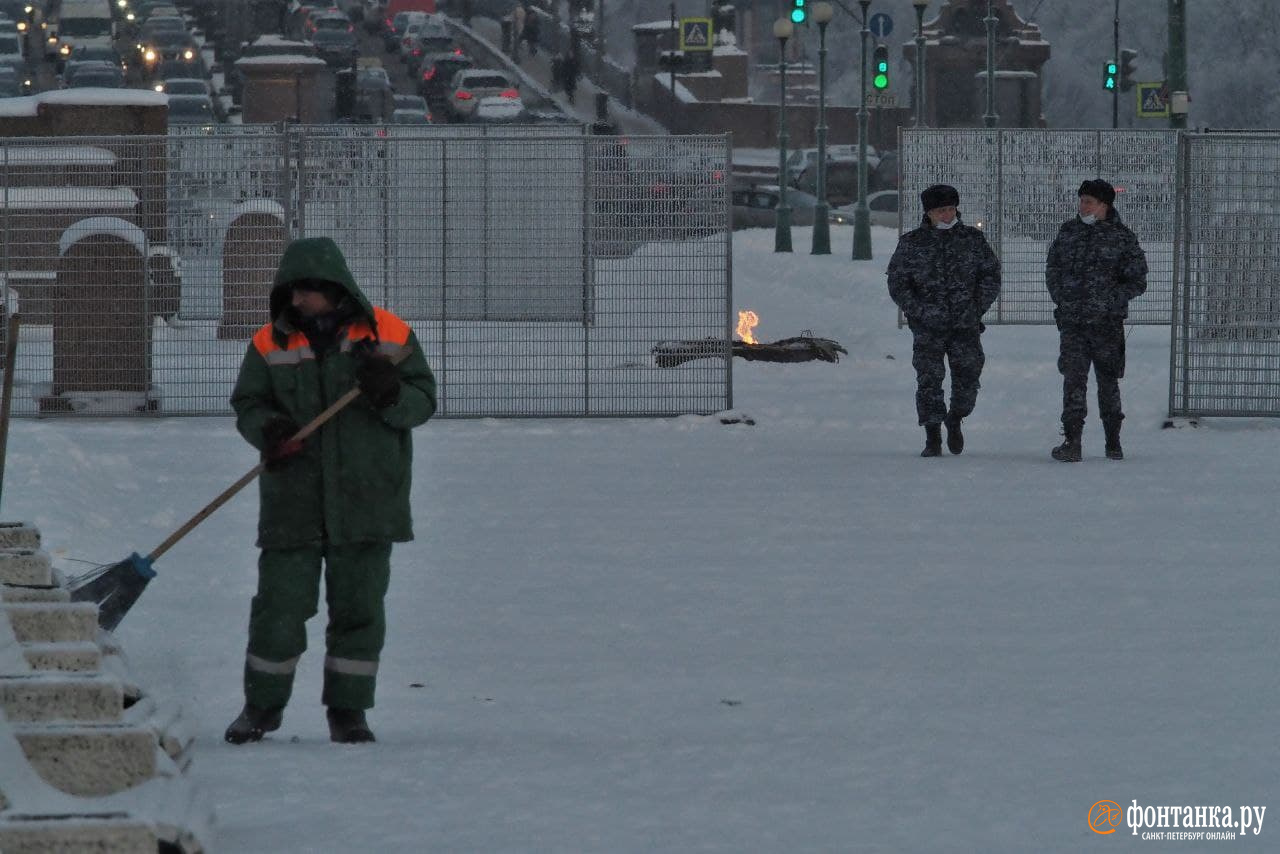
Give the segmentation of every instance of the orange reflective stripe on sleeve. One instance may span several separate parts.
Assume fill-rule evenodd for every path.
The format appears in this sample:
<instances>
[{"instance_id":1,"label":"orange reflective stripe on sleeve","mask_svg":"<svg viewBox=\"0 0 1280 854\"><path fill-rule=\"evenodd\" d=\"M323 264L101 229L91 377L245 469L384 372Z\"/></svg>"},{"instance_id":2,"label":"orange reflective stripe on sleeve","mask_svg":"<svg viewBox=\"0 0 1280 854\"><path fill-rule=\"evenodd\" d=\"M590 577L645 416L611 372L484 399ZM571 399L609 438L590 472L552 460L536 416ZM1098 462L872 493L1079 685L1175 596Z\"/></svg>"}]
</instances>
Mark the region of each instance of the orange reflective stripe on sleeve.
<instances>
[{"instance_id":1,"label":"orange reflective stripe on sleeve","mask_svg":"<svg viewBox=\"0 0 1280 854\"><path fill-rule=\"evenodd\" d=\"M375 307L374 312L376 325L379 339L383 342L398 345L404 345L408 343L411 332L410 327L396 315L384 309Z\"/></svg>"}]
</instances>

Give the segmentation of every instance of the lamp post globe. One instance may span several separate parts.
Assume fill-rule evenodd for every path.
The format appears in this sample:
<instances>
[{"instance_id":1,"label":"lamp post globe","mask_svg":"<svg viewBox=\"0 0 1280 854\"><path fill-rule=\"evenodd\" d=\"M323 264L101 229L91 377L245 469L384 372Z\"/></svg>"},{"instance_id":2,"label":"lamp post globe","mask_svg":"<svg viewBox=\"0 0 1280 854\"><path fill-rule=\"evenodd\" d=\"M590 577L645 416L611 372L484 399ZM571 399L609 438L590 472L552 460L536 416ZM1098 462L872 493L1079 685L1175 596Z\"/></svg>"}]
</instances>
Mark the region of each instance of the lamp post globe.
<instances>
[{"instance_id":1,"label":"lamp post globe","mask_svg":"<svg viewBox=\"0 0 1280 854\"><path fill-rule=\"evenodd\" d=\"M834 7L829 2L817 2L812 6L809 17L817 25L819 33L819 95L816 134L817 149L816 202L814 212L811 254L830 254L829 207L827 201L827 173L826 154L827 128L825 112L826 88L826 30L834 15Z\"/></svg>"},{"instance_id":2,"label":"lamp post globe","mask_svg":"<svg viewBox=\"0 0 1280 854\"><path fill-rule=\"evenodd\" d=\"M778 139L779 143L779 168L778 172L779 192L779 200L775 212L775 252L792 252L791 223L791 210L787 198L788 180L787 157L787 145L789 138L787 126L786 101L787 88L786 83L786 46L794 31L794 25L788 17L780 17L773 23L773 32L779 43L779 66L780 94Z\"/></svg>"}]
</instances>

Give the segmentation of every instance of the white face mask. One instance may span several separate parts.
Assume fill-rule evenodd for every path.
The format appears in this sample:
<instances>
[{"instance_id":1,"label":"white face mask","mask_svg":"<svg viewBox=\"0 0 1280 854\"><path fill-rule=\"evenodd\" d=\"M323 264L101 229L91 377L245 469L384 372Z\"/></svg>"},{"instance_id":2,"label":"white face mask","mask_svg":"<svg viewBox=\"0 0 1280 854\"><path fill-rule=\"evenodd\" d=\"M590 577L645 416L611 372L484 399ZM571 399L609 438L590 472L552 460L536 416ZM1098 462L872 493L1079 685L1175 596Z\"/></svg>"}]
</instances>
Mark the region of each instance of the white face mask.
<instances>
[{"instance_id":1,"label":"white face mask","mask_svg":"<svg viewBox=\"0 0 1280 854\"><path fill-rule=\"evenodd\" d=\"M1091 225L1096 223L1097 219L1096 215L1092 214L1087 215L1080 215L1080 220L1087 225Z\"/></svg>"},{"instance_id":2,"label":"white face mask","mask_svg":"<svg viewBox=\"0 0 1280 854\"><path fill-rule=\"evenodd\" d=\"M935 223L935 227L942 230L948 230L955 226L959 222L958 217L948 222L939 221Z\"/></svg>"}]
</instances>

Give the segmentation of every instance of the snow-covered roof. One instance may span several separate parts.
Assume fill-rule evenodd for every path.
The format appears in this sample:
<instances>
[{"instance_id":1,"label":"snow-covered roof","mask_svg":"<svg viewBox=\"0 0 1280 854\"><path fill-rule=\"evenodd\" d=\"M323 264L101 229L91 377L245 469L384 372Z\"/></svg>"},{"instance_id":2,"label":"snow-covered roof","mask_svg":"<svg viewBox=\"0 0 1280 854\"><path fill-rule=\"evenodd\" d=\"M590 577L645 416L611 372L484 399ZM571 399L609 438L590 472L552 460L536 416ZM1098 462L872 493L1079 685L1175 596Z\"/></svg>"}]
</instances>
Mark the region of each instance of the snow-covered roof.
<instances>
[{"instance_id":1,"label":"snow-covered roof","mask_svg":"<svg viewBox=\"0 0 1280 854\"><path fill-rule=\"evenodd\" d=\"M278 202L272 199L259 198L247 200L236 205L230 210L230 220L233 221L238 217L245 214L260 213L278 217L283 222L285 218L285 212L283 206Z\"/></svg>"},{"instance_id":2,"label":"snow-covered roof","mask_svg":"<svg viewBox=\"0 0 1280 854\"><path fill-rule=\"evenodd\" d=\"M59 242L59 256L65 255L75 243L86 238L98 235L107 235L121 238L129 242L144 256L147 252L147 243L145 235L141 228L134 224L117 217L91 217L77 221L64 231Z\"/></svg>"},{"instance_id":3,"label":"snow-covered roof","mask_svg":"<svg viewBox=\"0 0 1280 854\"><path fill-rule=\"evenodd\" d=\"M162 106L166 103L163 95L150 90L99 88L88 87L62 90L52 90L29 96L0 99L0 117L36 116L39 104L50 104L96 106Z\"/></svg>"},{"instance_id":4,"label":"snow-covered roof","mask_svg":"<svg viewBox=\"0 0 1280 854\"><path fill-rule=\"evenodd\" d=\"M235 65L239 67L246 66L290 65L309 66L326 66L325 61L319 58L286 54L246 57L236 60Z\"/></svg>"},{"instance_id":5,"label":"snow-covered roof","mask_svg":"<svg viewBox=\"0 0 1280 854\"><path fill-rule=\"evenodd\" d=\"M94 146L54 145L37 145L35 146L7 146L0 156L0 163L6 163L10 166L28 166L47 165L70 166L76 165L91 166L113 166L117 161L117 156L110 150Z\"/></svg>"},{"instance_id":6,"label":"snow-covered roof","mask_svg":"<svg viewBox=\"0 0 1280 854\"><path fill-rule=\"evenodd\" d=\"M304 49L308 49L311 47L310 43L286 38L275 34L266 34L259 37L251 43L256 46L278 46L295 47Z\"/></svg>"},{"instance_id":7,"label":"snow-covered roof","mask_svg":"<svg viewBox=\"0 0 1280 854\"><path fill-rule=\"evenodd\" d=\"M126 187L65 187L18 187L0 191L0 209L64 209L87 208L132 210L140 201L133 189Z\"/></svg>"}]
</instances>

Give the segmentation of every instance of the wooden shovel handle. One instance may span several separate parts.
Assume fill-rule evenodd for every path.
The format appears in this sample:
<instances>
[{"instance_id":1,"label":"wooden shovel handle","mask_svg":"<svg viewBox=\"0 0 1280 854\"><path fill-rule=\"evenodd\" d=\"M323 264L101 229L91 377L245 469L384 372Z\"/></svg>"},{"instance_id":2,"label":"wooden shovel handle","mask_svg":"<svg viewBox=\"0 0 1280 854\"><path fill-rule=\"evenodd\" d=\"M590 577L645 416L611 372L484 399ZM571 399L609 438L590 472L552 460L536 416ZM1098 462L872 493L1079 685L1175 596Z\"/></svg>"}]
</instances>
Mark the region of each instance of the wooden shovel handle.
<instances>
[{"instance_id":1,"label":"wooden shovel handle","mask_svg":"<svg viewBox=\"0 0 1280 854\"><path fill-rule=\"evenodd\" d=\"M265 467L265 462L260 461L233 484L217 496L154 549L147 557L148 561L154 562L194 528L233 497L242 489L258 477ZM360 395L362 389L357 385L348 391L313 419L302 427L291 437L290 441L300 441L310 436ZM398 364L410 354L407 346L390 358L391 364Z\"/></svg>"}]
</instances>

